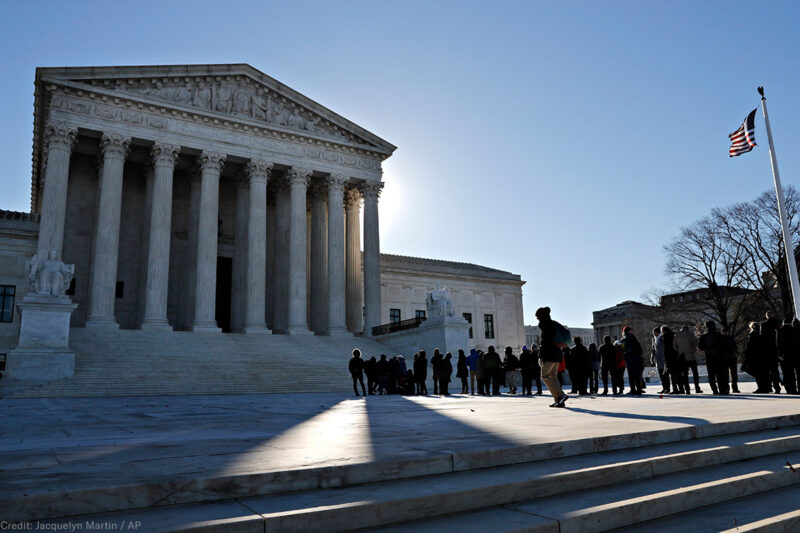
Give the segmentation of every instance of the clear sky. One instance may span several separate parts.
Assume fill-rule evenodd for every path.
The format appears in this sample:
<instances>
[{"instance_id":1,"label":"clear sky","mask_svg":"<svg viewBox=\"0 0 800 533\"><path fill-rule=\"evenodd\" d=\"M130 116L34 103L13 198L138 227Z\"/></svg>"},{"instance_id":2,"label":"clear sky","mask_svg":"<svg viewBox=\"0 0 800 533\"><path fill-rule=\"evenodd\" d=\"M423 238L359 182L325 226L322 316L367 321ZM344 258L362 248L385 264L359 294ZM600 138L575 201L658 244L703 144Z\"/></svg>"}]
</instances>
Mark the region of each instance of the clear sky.
<instances>
[{"instance_id":1,"label":"clear sky","mask_svg":"<svg viewBox=\"0 0 800 533\"><path fill-rule=\"evenodd\" d=\"M8 0L0 5L3 120L0 124L0 208L28 211L34 69L38 66L169 64L246 62L400 147L385 164L385 188L381 198L381 244L383 252L470 262L519 273L527 283L523 288L526 323L535 323L534 309L549 304L556 319L576 328L590 325L593 311L641 296L648 289L668 286L661 246L683 226L718 206L753 198L772 184L763 119L759 111L756 124L758 149L729 160L727 136L759 102L755 86L764 84L784 183L800 185L800 5L796 2L720 2L354 1L41 2Z\"/></svg>"}]
</instances>

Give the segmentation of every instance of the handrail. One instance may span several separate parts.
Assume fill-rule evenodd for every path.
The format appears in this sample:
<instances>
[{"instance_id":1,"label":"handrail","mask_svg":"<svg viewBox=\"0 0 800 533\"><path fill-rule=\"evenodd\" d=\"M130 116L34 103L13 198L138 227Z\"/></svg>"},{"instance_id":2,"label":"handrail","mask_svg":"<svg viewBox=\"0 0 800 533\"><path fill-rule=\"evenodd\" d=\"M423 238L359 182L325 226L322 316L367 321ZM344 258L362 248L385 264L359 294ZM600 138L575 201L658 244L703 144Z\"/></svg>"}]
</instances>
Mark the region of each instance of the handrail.
<instances>
[{"instance_id":1,"label":"handrail","mask_svg":"<svg viewBox=\"0 0 800 533\"><path fill-rule=\"evenodd\" d=\"M422 317L416 317L410 319L394 322L373 327L372 330L372 335L375 336L382 335L399 331L411 329L418 327L426 319Z\"/></svg>"}]
</instances>

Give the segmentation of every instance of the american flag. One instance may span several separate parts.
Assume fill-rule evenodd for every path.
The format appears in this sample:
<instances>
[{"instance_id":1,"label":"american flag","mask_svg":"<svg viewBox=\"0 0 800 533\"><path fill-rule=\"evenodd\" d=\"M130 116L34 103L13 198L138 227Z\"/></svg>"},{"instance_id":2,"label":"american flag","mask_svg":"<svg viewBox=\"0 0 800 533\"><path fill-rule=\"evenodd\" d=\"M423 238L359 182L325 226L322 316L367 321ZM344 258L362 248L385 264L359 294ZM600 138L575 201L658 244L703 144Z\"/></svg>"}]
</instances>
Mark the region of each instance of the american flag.
<instances>
[{"instance_id":1,"label":"american flag","mask_svg":"<svg viewBox=\"0 0 800 533\"><path fill-rule=\"evenodd\" d=\"M730 158L751 151L756 145L754 133L756 108L748 114L741 126L734 132L728 135L732 143L729 151Z\"/></svg>"}]
</instances>

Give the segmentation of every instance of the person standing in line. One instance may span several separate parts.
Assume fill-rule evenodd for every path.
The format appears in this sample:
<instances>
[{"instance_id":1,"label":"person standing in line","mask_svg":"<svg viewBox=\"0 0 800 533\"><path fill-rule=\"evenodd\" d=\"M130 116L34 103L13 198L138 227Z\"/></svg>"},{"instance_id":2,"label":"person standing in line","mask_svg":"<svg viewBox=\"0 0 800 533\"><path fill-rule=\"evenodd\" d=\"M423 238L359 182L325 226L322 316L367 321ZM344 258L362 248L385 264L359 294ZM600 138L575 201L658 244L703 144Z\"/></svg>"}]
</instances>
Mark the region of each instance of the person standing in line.
<instances>
[{"instance_id":1,"label":"person standing in line","mask_svg":"<svg viewBox=\"0 0 800 533\"><path fill-rule=\"evenodd\" d=\"M562 352L555 343L555 339L558 331L558 324L552 320L549 307L540 307L535 313L541 333L540 359L543 379L554 400L550 407L558 407L563 408L569 397L562 389L557 376L559 366L562 360Z\"/></svg>"},{"instance_id":2,"label":"person standing in line","mask_svg":"<svg viewBox=\"0 0 800 533\"><path fill-rule=\"evenodd\" d=\"M664 325L661 329L661 347L663 351L665 370L664 370L667 375L667 379L671 379L672 387L670 394L684 394L685 392L681 371L680 360L675 342L675 334L668 326Z\"/></svg>"},{"instance_id":3,"label":"person standing in line","mask_svg":"<svg viewBox=\"0 0 800 533\"><path fill-rule=\"evenodd\" d=\"M657 367L658 372L662 385L662 389L658 394L666 394L670 393L670 379L669 374L665 369L665 358L662 328L656 327L653 331L653 335L651 353L651 364Z\"/></svg>"},{"instance_id":4,"label":"person standing in line","mask_svg":"<svg viewBox=\"0 0 800 533\"><path fill-rule=\"evenodd\" d=\"M490 393L495 396L500 396L500 391L501 383L503 379L503 375L502 362L499 355L495 350L494 346L490 345L484 359L484 367L486 374L487 395Z\"/></svg>"},{"instance_id":5,"label":"person standing in line","mask_svg":"<svg viewBox=\"0 0 800 533\"><path fill-rule=\"evenodd\" d=\"M780 383L778 354L777 343L777 332L781 322L775 316L774 312L771 310L766 312L766 320L760 324L760 329L762 356L765 361L765 372L770 380L775 393L779 394L781 390Z\"/></svg>"},{"instance_id":6,"label":"person standing in line","mask_svg":"<svg viewBox=\"0 0 800 533\"><path fill-rule=\"evenodd\" d=\"M725 348L724 371L726 374L729 372L731 391L734 393L740 393L738 386L738 346L734 337L731 335L728 327L722 328L722 334ZM794 338L794 333L789 323L790 333L790 340L793 344Z\"/></svg>"},{"instance_id":7,"label":"person standing in line","mask_svg":"<svg viewBox=\"0 0 800 533\"><path fill-rule=\"evenodd\" d=\"M564 377L563 377L566 372L566 357L565 353L568 353L570 349L569 347L565 347L561 349L561 360L558 367L557 372L557 376L559 383L563 388L564 385Z\"/></svg>"},{"instance_id":8,"label":"person standing in line","mask_svg":"<svg viewBox=\"0 0 800 533\"><path fill-rule=\"evenodd\" d=\"M577 394L579 390L579 380L578 369L572 349L567 346L562 349L563 356L566 372L569 378L571 386L570 394Z\"/></svg>"},{"instance_id":9,"label":"person standing in line","mask_svg":"<svg viewBox=\"0 0 800 533\"><path fill-rule=\"evenodd\" d=\"M420 350L414 362L414 375L416 383L416 389L417 395L427 395L427 385L426 387L428 361L424 350Z\"/></svg>"},{"instance_id":10,"label":"person standing in line","mask_svg":"<svg viewBox=\"0 0 800 533\"><path fill-rule=\"evenodd\" d=\"M457 372L456 377L460 378L462 386L461 394L469 394L468 378L469 374L466 356L463 349L459 349L458 351Z\"/></svg>"},{"instance_id":11,"label":"person standing in line","mask_svg":"<svg viewBox=\"0 0 800 533\"><path fill-rule=\"evenodd\" d=\"M361 358L361 351L355 348L352 352L352 356L349 362L349 371L350 371L353 383L353 388L356 396L359 396L357 385L360 382L363 395L367 396L363 378L364 362Z\"/></svg>"},{"instance_id":12,"label":"person standing in line","mask_svg":"<svg viewBox=\"0 0 800 533\"><path fill-rule=\"evenodd\" d=\"M612 390L615 394L616 390L613 386L613 375L616 369L616 349L612 343L612 339L608 334L603 339L603 344L599 347L600 364L602 379L604 386L604 391L601 395L608 395L609 377L612 377Z\"/></svg>"},{"instance_id":13,"label":"person standing in line","mask_svg":"<svg viewBox=\"0 0 800 533\"><path fill-rule=\"evenodd\" d=\"M542 390L541 367L539 364L539 347L534 343L531 350L532 356L532 380L536 383L537 387L537 391L536 395L542 395Z\"/></svg>"},{"instance_id":14,"label":"person standing in line","mask_svg":"<svg viewBox=\"0 0 800 533\"><path fill-rule=\"evenodd\" d=\"M505 381L509 391L509 394L516 394L517 387L516 380L516 373L519 366L519 360L512 352L512 348L509 346L505 348L505 355L503 365L505 376Z\"/></svg>"},{"instance_id":15,"label":"person standing in line","mask_svg":"<svg viewBox=\"0 0 800 533\"><path fill-rule=\"evenodd\" d=\"M368 360L364 362L364 372L366 376L367 380L367 389L369 395L374 395L377 384L377 359L373 356Z\"/></svg>"},{"instance_id":16,"label":"person standing in line","mask_svg":"<svg viewBox=\"0 0 800 533\"><path fill-rule=\"evenodd\" d=\"M487 395L486 384L486 380L485 361L484 354L481 350L477 350L476 369L476 378L478 390L478 395Z\"/></svg>"},{"instance_id":17,"label":"person standing in line","mask_svg":"<svg viewBox=\"0 0 800 533\"><path fill-rule=\"evenodd\" d=\"M597 394L599 391L599 382L600 360L600 355L596 343L591 343L588 349L591 368L590 369L589 390L590 394Z\"/></svg>"},{"instance_id":18,"label":"person standing in line","mask_svg":"<svg viewBox=\"0 0 800 533\"><path fill-rule=\"evenodd\" d=\"M570 378L573 382L573 390L577 390L578 395L588 395L587 386L590 370L589 354L587 349L584 345L581 337L575 336L573 340L574 345L570 351L572 362L572 370L570 373Z\"/></svg>"},{"instance_id":19,"label":"person standing in line","mask_svg":"<svg viewBox=\"0 0 800 533\"><path fill-rule=\"evenodd\" d=\"M451 360L452 356L451 352L447 352L440 364L438 366L439 390L440 395L449 396L448 387L451 380L452 370L453 370Z\"/></svg>"},{"instance_id":20,"label":"person standing in line","mask_svg":"<svg viewBox=\"0 0 800 533\"><path fill-rule=\"evenodd\" d=\"M479 357L476 349L472 348L469 355L467 356L467 360L469 371L470 381L471 395L475 395L475 390L477 375L477 364Z\"/></svg>"},{"instance_id":21,"label":"person standing in line","mask_svg":"<svg viewBox=\"0 0 800 533\"><path fill-rule=\"evenodd\" d=\"M795 394L800 394L800 321L796 316L793 321L793 326L796 336L795 344L796 348L790 359L786 364L786 369L784 372L784 380L791 379L795 384Z\"/></svg>"},{"instance_id":22,"label":"person standing in line","mask_svg":"<svg viewBox=\"0 0 800 533\"><path fill-rule=\"evenodd\" d=\"M527 345L524 345L519 358L522 387L522 395L526 395L528 396L532 395L532 387L533 365L537 363L534 358L533 353L529 350Z\"/></svg>"},{"instance_id":23,"label":"person standing in line","mask_svg":"<svg viewBox=\"0 0 800 533\"><path fill-rule=\"evenodd\" d=\"M641 345L638 340L632 332L631 326L624 326L622 333L622 337L621 344L623 351L628 372L630 390L629 394L634 395L643 395L643 390L642 384L643 382L642 375L644 367L643 353Z\"/></svg>"},{"instance_id":24,"label":"person standing in line","mask_svg":"<svg viewBox=\"0 0 800 533\"><path fill-rule=\"evenodd\" d=\"M431 357L432 375L434 387L433 394L438 396L439 392L439 376L438 372L439 366L443 360L443 356L438 348L435 348L433 356Z\"/></svg>"},{"instance_id":25,"label":"person standing in line","mask_svg":"<svg viewBox=\"0 0 800 533\"><path fill-rule=\"evenodd\" d=\"M760 330L760 324L752 321L749 325L749 331L742 368L746 372L754 377L756 380L757 387L754 393L759 394L771 392L771 385L769 379L764 379L767 375L764 370L765 364L762 353Z\"/></svg>"},{"instance_id":26,"label":"person standing in line","mask_svg":"<svg viewBox=\"0 0 800 533\"><path fill-rule=\"evenodd\" d=\"M614 342L615 352L615 366L614 371L612 374L612 386L614 391L613 395L620 395L624 394L624 376L626 368L626 362L623 349L620 341L618 340Z\"/></svg>"},{"instance_id":27,"label":"person standing in line","mask_svg":"<svg viewBox=\"0 0 800 533\"><path fill-rule=\"evenodd\" d=\"M791 320L787 318L777 333L777 341L780 365L783 376L783 383L787 394L797 394L794 372L791 369L791 363L797 350L796 339L796 333L792 325Z\"/></svg>"},{"instance_id":28,"label":"person standing in line","mask_svg":"<svg viewBox=\"0 0 800 533\"><path fill-rule=\"evenodd\" d=\"M712 320L706 323L707 332L700 339L698 345L699 349L705 353L709 383L713 394L718 394L725 395L729 394L729 390L727 374L728 372L725 359L726 355L726 341L716 329L716 325Z\"/></svg>"},{"instance_id":29,"label":"person standing in line","mask_svg":"<svg viewBox=\"0 0 800 533\"><path fill-rule=\"evenodd\" d=\"M689 383L689 369L691 369L693 374L696 393L702 393L700 386L697 364L696 351L697 353L697 338L695 334L688 325L684 325L681 329L675 336L675 343L678 354L679 361L682 366L681 377L686 394L690 394L691 390Z\"/></svg>"}]
</instances>

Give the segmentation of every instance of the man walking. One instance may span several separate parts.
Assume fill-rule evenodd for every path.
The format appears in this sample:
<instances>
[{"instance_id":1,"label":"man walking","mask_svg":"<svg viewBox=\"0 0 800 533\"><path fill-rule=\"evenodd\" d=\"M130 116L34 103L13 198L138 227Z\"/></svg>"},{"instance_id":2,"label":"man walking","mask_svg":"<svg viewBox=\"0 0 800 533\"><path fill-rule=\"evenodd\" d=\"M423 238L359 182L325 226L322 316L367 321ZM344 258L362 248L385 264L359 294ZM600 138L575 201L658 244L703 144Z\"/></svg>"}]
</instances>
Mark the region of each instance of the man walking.
<instances>
[{"instance_id":1,"label":"man walking","mask_svg":"<svg viewBox=\"0 0 800 533\"><path fill-rule=\"evenodd\" d=\"M562 354L560 347L555 344L555 339L557 331L557 323L550 318L550 307L542 307L536 310L535 316L539 321L539 327L541 331L541 337L540 356L542 372L542 378L554 399L554 403L549 406L554 407L563 408L566 401L570 398L562 390L557 376Z\"/></svg>"},{"instance_id":2,"label":"man walking","mask_svg":"<svg viewBox=\"0 0 800 533\"><path fill-rule=\"evenodd\" d=\"M355 348L352 352L352 357L349 363L349 369L352 378L354 391L356 396L359 396L357 385L360 382L363 395L366 396L366 392L363 378L364 362L361 358L361 351Z\"/></svg>"}]
</instances>

